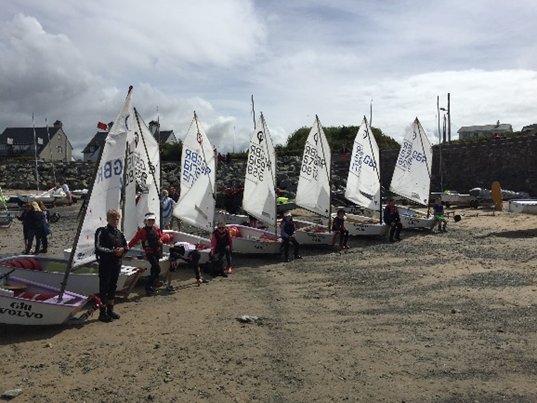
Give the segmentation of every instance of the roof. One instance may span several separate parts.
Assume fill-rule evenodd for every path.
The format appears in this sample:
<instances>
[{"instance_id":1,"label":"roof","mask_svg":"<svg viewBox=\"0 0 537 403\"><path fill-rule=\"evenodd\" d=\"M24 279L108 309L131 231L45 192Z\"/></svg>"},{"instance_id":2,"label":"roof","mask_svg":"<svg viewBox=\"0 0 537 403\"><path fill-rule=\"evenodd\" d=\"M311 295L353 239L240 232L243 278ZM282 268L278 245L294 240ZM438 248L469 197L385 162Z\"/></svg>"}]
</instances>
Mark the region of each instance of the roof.
<instances>
[{"instance_id":1,"label":"roof","mask_svg":"<svg viewBox=\"0 0 537 403\"><path fill-rule=\"evenodd\" d=\"M471 126L467 126L461 127L458 131L458 133L475 132L508 132L512 131L512 125L510 124L491 124L493 125Z\"/></svg>"},{"instance_id":2,"label":"roof","mask_svg":"<svg viewBox=\"0 0 537 403\"><path fill-rule=\"evenodd\" d=\"M161 144L166 143L169 139L169 138L173 136L173 141L175 144L176 140L173 130L168 130L170 131L160 131L160 142ZM155 133L155 136L157 136L157 133Z\"/></svg>"},{"instance_id":3,"label":"roof","mask_svg":"<svg viewBox=\"0 0 537 403\"><path fill-rule=\"evenodd\" d=\"M25 127L23 128L6 128L2 134L0 134L0 144L7 144L7 138L13 139L13 144L34 144L34 127ZM47 132L47 127L36 127L35 131L37 138L43 139L43 144L39 146L43 147L47 145L49 141L49 137L52 138L62 127L49 127Z\"/></svg>"},{"instance_id":4,"label":"roof","mask_svg":"<svg viewBox=\"0 0 537 403\"><path fill-rule=\"evenodd\" d=\"M108 132L97 132L92 139L86 146L82 152L83 154L88 153L92 153L95 151L90 151L90 147L93 146L100 147L101 144L103 144L108 134Z\"/></svg>"}]
</instances>

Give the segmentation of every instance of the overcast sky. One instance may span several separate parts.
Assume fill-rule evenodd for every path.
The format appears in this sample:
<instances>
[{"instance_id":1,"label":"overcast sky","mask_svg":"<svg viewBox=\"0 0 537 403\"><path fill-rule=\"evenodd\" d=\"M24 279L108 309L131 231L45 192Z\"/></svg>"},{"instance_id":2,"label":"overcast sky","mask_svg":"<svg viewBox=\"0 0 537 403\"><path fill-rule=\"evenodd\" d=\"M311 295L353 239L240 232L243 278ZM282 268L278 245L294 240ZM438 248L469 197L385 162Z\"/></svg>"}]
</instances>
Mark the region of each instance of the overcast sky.
<instances>
[{"instance_id":1,"label":"overcast sky","mask_svg":"<svg viewBox=\"0 0 537 403\"><path fill-rule=\"evenodd\" d=\"M400 142L406 128L418 117L432 142L437 143L437 95L442 107L447 107L447 92L451 93L452 138L461 126L501 123L511 123L515 131L537 122L537 0L458 0L442 1L420 0L195 0L154 0L150 2L119 0L64 1L56 0L2 0L0 34L0 132L6 127L31 126L33 112L37 127L60 119L78 157L97 129L97 123L115 120L131 83L134 87L133 103L147 122L157 119L158 108L162 131L173 129L179 140L185 136L195 110L203 123L210 139L223 152L246 150L253 127L251 96L255 99L256 118L263 112L275 143L284 144L288 136L302 126L312 126L316 113L324 126L358 125L373 105L373 125Z\"/></svg>"}]
</instances>

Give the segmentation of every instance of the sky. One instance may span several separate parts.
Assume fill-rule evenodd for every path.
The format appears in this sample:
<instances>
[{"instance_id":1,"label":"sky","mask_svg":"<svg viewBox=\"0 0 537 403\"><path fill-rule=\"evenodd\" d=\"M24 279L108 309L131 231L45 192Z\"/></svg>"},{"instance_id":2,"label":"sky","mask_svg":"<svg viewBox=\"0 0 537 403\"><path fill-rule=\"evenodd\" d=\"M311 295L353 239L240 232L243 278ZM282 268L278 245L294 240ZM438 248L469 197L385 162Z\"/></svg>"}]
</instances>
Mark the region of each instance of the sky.
<instances>
[{"instance_id":1,"label":"sky","mask_svg":"<svg viewBox=\"0 0 537 403\"><path fill-rule=\"evenodd\" d=\"M66 0L3 0L0 27L0 132L7 127L31 127L33 113L37 127L60 119L77 157L81 158L81 151L97 131L97 122L113 122L121 108L130 84L134 86L133 103L146 122L159 119L162 130L173 130L179 141L185 137L195 110L211 141L221 152L246 151L253 128L253 121L262 111L275 144L285 144L288 137L300 127L311 127L317 114L323 126L359 125L372 106L372 125L400 142L408 128L417 116L433 144L438 143L437 96L442 108L447 108L447 93L451 99L450 107L452 139L458 139L457 130L462 126L508 123L517 131L537 121L537 23L537 2L533 0L455 0L445 1L415 0L196 0L154 0L146 3L123 0L70 1Z\"/></svg>"}]
</instances>

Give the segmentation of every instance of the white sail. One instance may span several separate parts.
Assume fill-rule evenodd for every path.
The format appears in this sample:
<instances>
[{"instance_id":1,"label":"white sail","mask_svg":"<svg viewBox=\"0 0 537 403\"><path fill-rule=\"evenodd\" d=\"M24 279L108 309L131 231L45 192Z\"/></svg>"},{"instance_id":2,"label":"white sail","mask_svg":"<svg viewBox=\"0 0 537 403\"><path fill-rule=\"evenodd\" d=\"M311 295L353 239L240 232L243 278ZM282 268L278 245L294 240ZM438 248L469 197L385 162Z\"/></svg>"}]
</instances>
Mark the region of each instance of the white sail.
<instances>
[{"instance_id":1,"label":"white sail","mask_svg":"<svg viewBox=\"0 0 537 403\"><path fill-rule=\"evenodd\" d=\"M259 118L250 141L245 179L242 208L249 214L255 217L259 220L269 223L275 223L277 219L276 206L276 179L275 175L276 157L274 148L270 134L262 113Z\"/></svg>"},{"instance_id":2,"label":"white sail","mask_svg":"<svg viewBox=\"0 0 537 403\"><path fill-rule=\"evenodd\" d=\"M296 204L301 207L325 217L330 216L330 173L331 159L330 148L318 117L317 116L305 144L296 197Z\"/></svg>"},{"instance_id":3,"label":"white sail","mask_svg":"<svg viewBox=\"0 0 537 403\"><path fill-rule=\"evenodd\" d=\"M78 239L73 250L73 267L95 260L95 233L98 228L107 225L106 213L110 209L120 210L122 189L124 182L124 171L127 141L134 136L134 116L132 108L132 91L129 91L124 104L109 133L104 143L96 177L92 189L87 209Z\"/></svg>"},{"instance_id":4,"label":"white sail","mask_svg":"<svg viewBox=\"0 0 537 403\"><path fill-rule=\"evenodd\" d=\"M391 191L424 206L428 204L429 197L432 155L432 147L427 136L417 118L406 132L396 163L390 187Z\"/></svg>"},{"instance_id":5,"label":"white sail","mask_svg":"<svg viewBox=\"0 0 537 403\"><path fill-rule=\"evenodd\" d=\"M215 172L216 168L214 151L195 112L194 117L186 137L183 143L181 164L180 191L180 197L174 209L173 215L184 221L199 228L209 231L214 231L215 189Z\"/></svg>"},{"instance_id":6,"label":"white sail","mask_svg":"<svg viewBox=\"0 0 537 403\"><path fill-rule=\"evenodd\" d=\"M136 131L135 135L136 141L136 179L137 187L140 192L136 205L136 227L142 227L146 212L154 212L156 216L156 225L160 227L160 197L159 193L160 181L160 155L158 142L145 123L138 111L134 108L136 119ZM130 237L126 235L127 239L131 239L134 234Z\"/></svg>"},{"instance_id":7,"label":"white sail","mask_svg":"<svg viewBox=\"0 0 537 403\"><path fill-rule=\"evenodd\" d=\"M380 189L379 156L379 149L370 126L365 116L355 138L350 162L345 194L345 198L355 203L360 206L373 210L378 210L380 206Z\"/></svg>"}]
</instances>

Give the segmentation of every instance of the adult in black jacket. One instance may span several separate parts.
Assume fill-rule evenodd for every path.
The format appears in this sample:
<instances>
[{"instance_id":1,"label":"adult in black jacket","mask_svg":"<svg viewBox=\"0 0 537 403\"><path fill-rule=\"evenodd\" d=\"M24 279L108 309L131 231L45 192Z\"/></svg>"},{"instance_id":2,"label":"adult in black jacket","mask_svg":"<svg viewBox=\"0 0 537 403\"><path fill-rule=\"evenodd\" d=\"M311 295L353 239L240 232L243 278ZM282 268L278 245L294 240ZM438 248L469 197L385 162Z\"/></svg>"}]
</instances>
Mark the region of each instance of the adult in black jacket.
<instances>
[{"instance_id":1,"label":"adult in black jacket","mask_svg":"<svg viewBox=\"0 0 537 403\"><path fill-rule=\"evenodd\" d=\"M401 241L400 233L402 226L398 210L395 205L395 201L392 197L389 202L384 211L384 222L391 227L390 230L390 242ZM395 234L395 239L393 238Z\"/></svg>"},{"instance_id":2,"label":"adult in black jacket","mask_svg":"<svg viewBox=\"0 0 537 403\"><path fill-rule=\"evenodd\" d=\"M120 219L120 213L116 210L112 209L107 212L107 219L108 225L98 229L95 235L95 242L96 254L99 260L99 292L103 307L100 308L99 320L105 322L110 322L114 319L119 319L120 317L114 310L114 302L118 279L121 268L122 258L128 249L125 237L117 227Z\"/></svg>"},{"instance_id":3,"label":"adult in black jacket","mask_svg":"<svg viewBox=\"0 0 537 403\"><path fill-rule=\"evenodd\" d=\"M26 250L26 254L30 254L34 237L36 240L36 244L35 251L32 253L36 255L40 253L41 241L45 231L45 218L44 214L41 210L37 202L31 202L31 207L27 214L28 234L28 240Z\"/></svg>"}]
</instances>

